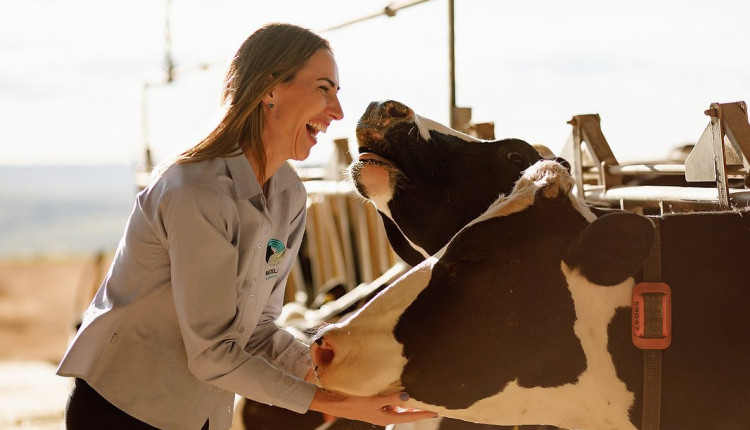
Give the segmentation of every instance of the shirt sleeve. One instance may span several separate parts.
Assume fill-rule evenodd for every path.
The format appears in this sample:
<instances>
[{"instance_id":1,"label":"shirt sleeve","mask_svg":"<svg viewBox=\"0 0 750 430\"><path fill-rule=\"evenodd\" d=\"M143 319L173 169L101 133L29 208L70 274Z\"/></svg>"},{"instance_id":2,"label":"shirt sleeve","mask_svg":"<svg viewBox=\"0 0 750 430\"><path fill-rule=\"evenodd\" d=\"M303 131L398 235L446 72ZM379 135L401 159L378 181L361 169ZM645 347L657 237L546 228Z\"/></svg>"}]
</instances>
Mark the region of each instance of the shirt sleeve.
<instances>
[{"instance_id":1,"label":"shirt sleeve","mask_svg":"<svg viewBox=\"0 0 750 430\"><path fill-rule=\"evenodd\" d=\"M306 216L306 210L305 205L292 221L292 228L288 243L288 255L277 282L263 311L260 321L245 347L246 351L253 355L263 356L269 360L276 366L287 371L300 378L304 378L311 366L309 346L299 341L289 332L276 326L276 321L282 310L283 300L287 279L299 252L305 228Z\"/></svg>"},{"instance_id":2,"label":"shirt sleeve","mask_svg":"<svg viewBox=\"0 0 750 430\"><path fill-rule=\"evenodd\" d=\"M316 390L315 386L276 367L265 358L249 354L239 343L239 335L233 327L237 310L236 295L239 252L233 242L239 215L233 200L206 186L192 186L173 189L165 196L160 209L171 265L171 277L173 294L180 330L184 341L189 369L198 379L254 400L283 407L298 412L306 412ZM271 349L276 348L282 352L277 356L292 357L297 347L275 345L282 336L267 332L275 307L270 305L268 320L258 334L267 337Z\"/></svg>"}]
</instances>

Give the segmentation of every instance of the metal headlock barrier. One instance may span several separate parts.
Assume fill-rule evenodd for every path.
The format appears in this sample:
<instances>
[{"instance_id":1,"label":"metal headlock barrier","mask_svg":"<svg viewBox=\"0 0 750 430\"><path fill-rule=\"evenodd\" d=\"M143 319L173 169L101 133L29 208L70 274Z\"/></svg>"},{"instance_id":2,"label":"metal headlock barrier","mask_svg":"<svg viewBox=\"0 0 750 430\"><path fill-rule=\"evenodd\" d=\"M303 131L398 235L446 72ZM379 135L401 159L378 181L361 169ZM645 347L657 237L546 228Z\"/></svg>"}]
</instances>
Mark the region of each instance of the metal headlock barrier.
<instances>
[{"instance_id":1,"label":"metal headlock barrier","mask_svg":"<svg viewBox=\"0 0 750 430\"><path fill-rule=\"evenodd\" d=\"M614 207L649 214L707 210L725 210L750 206L750 193L748 176L750 151L750 126L745 102L740 101L731 103L712 103L704 113L710 117L709 124L683 163L661 164L636 164L622 165L618 163L600 126L600 118L598 114L576 115L570 121L572 132L560 155L571 163L577 194L588 203L597 206ZM640 179L646 178L655 183L668 177L677 178L678 185L633 185L625 182L623 178L629 178L637 184Z\"/></svg>"},{"instance_id":2,"label":"metal headlock barrier","mask_svg":"<svg viewBox=\"0 0 750 430\"><path fill-rule=\"evenodd\" d=\"M641 164L619 164L600 126L601 120L598 114L574 115L569 123L572 127L571 134L560 155L570 162L578 196L593 206L623 209L647 215L694 211L710 211L729 210L750 206L749 172L750 136L746 104L742 102L714 103L705 112L710 118L709 124L684 162ZM284 315L282 324L306 330L337 316L355 304L363 301L409 269L391 250L382 227L382 222L372 205L357 197L352 186L341 174L350 162L346 139L336 140L336 153L328 169L303 175L308 192L308 222L305 245L298 264L290 277L289 300L304 305ZM664 178L677 185L642 185L646 182L659 183Z\"/></svg>"}]
</instances>

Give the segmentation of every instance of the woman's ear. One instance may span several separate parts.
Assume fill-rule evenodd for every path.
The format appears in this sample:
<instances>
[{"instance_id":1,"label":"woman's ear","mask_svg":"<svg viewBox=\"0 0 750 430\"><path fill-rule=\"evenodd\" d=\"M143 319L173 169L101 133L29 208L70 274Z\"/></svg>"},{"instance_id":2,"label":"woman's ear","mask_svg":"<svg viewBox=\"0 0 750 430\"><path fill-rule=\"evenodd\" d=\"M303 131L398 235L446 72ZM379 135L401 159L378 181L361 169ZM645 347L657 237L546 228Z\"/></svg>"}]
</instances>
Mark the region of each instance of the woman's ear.
<instances>
[{"instance_id":1,"label":"woman's ear","mask_svg":"<svg viewBox=\"0 0 750 430\"><path fill-rule=\"evenodd\" d=\"M267 104L275 101L274 98L275 91L276 87L274 86L266 93L262 100L264 105L268 105ZM273 75L269 75L267 79L266 83L269 84L273 81Z\"/></svg>"},{"instance_id":2,"label":"woman's ear","mask_svg":"<svg viewBox=\"0 0 750 430\"><path fill-rule=\"evenodd\" d=\"M275 102L274 93L274 92L275 91L271 90L263 97L262 101L264 105L268 105L270 103Z\"/></svg>"}]
</instances>

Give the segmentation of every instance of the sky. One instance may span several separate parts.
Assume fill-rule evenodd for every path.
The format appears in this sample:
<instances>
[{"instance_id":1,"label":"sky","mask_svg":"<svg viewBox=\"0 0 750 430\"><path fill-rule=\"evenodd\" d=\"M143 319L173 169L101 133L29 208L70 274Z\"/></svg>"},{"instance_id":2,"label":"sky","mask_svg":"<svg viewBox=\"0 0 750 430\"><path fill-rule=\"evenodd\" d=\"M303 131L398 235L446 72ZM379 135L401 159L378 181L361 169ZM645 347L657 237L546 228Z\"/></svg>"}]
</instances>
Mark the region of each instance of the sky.
<instances>
[{"instance_id":1,"label":"sky","mask_svg":"<svg viewBox=\"0 0 750 430\"><path fill-rule=\"evenodd\" d=\"M389 1L229 0L130 0L124 3L87 0L0 0L0 165L141 164L147 142L157 159L193 145L215 124L219 111L219 90L225 65L246 37L267 22L291 22L318 31L383 9ZM575 114L598 113L602 119L602 129L619 161L665 158L672 147L697 141L709 120L702 112L713 102L750 101L750 39L747 34L750 6L748 0L632 0L625 2L585 0L455 0L456 94L457 106L472 108L474 122L494 122L496 137L514 137L545 145L558 152L570 134L569 119ZM392 18L382 16L334 31L320 31L331 43L339 66L344 119L330 127L312 157L325 157L326 139L353 138L354 126L370 101L392 99L406 103L421 115L443 123L449 123L448 0L433 0L400 11ZM177 80L164 84L165 30L168 10Z\"/></svg>"}]
</instances>

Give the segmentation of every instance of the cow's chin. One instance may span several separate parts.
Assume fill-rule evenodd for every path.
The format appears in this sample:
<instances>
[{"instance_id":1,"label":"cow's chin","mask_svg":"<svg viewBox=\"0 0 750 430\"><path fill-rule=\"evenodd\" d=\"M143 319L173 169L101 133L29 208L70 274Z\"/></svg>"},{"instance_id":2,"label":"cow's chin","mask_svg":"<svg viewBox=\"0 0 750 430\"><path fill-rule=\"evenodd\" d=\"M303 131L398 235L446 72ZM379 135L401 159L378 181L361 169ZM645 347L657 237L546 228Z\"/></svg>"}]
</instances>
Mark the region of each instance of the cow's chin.
<instances>
[{"instance_id":1,"label":"cow's chin","mask_svg":"<svg viewBox=\"0 0 750 430\"><path fill-rule=\"evenodd\" d=\"M353 385L346 381L327 380L326 376L320 376L317 381L318 386L328 391L345 396L359 396L364 397L377 396L385 396L403 390L403 387L398 380L389 384L384 386L381 381L372 381L372 383L367 382L360 384ZM361 374L353 377L355 381L363 379Z\"/></svg>"},{"instance_id":2,"label":"cow's chin","mask_svg":"<svg viewBox=\"0 0 750 430\"><path fill-rule=\"evenodd\" d=\"M387 204L393 197L395 189L404 176L401 170L393 163L389 160L380 156L370 153L363 153L350 165L350 175L354 183L359 194L363 197L371 201L380 211L387 211Z\"/></svg>"},{"instance_id":3,"label":"cow's chin","mask_svg":"<svg viewBox=\"0 0 750 430\"><path fill-rule=\"evenodd\" d=\"M317 385L325 390L345 395L362 396L388 395L403 389L399 379L393 380L393 374L390 374L394 368L390 366L383 366L383 363L375 363L375 366L363 372L358 371L354 372L356 366L349 368L346 366L323 369L319 368L316 374L316 379ZM400 377L400 371L403 366L398 366L398 377Z\"/></svg>"}]
</instances>

